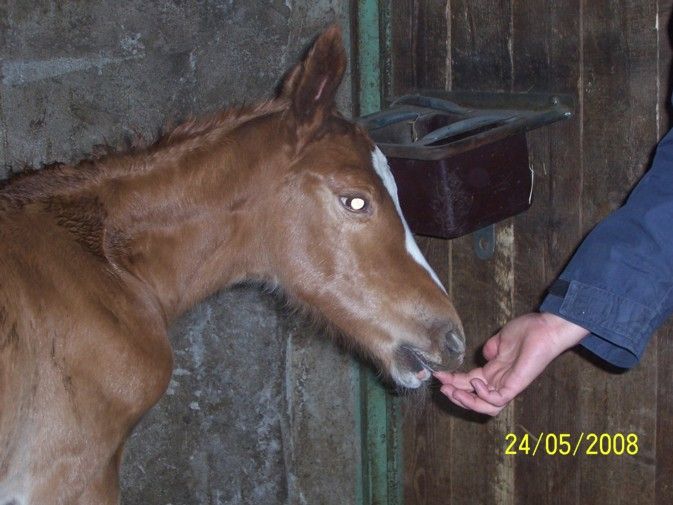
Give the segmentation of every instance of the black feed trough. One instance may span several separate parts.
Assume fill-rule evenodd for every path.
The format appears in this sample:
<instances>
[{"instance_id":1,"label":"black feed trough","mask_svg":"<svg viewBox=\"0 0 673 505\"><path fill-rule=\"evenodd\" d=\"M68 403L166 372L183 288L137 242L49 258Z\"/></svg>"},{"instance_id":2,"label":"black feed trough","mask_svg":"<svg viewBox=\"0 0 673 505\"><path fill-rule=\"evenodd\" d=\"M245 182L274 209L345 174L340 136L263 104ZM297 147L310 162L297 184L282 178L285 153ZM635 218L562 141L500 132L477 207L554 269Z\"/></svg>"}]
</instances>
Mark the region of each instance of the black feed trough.
<instances>
[{"instance_id":1,"label":"black feed trough","mask_svg":"<svg viewBox=\"0 0 673 505\"><path fill-rule=\"evenodd\" d=\"M457 92L423 90L416 93L392 99L388 109L359 118L358 122L364 126L387 157L397 183L401 207L412 230L416 234L446 238L454 238L487 226L526 210L532 203L534 174L529 164L525 132L572 116L573 104L572 97L548 94Z\"/></svg>"}]
</instances>

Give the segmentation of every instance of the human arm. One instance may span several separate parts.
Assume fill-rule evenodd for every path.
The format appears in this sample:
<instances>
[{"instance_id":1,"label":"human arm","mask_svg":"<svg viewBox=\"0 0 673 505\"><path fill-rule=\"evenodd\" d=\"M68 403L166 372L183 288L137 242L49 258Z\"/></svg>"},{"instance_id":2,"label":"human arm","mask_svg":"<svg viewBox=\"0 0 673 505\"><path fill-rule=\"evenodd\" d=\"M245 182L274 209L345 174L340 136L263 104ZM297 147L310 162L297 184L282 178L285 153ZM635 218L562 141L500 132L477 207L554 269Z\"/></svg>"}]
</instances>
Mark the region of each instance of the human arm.
<instances>
[{"instance_id":1,"label":"human arm","mask_svg":"<svg viewBox=\"0 0 673 505\"><path fill-rule=\"evenodd\" d=\"M468 373L436 374L443 383L442 391L455 403L467 408L494 415L527 386L559 354L577 342L604 360L618 367L629 368L639 360L651 335L673 311L673 132L669 132L659 145L651 168L632 192L625 205L611 214L588 235L558 279L552 286L540 309L544 314L528 314L512 321L485 344L484 354L489 363ZM557 321L557 329L551 331L539 323L547 318ZM561 345L555 335L566 335Z\"/></svg>"},{"instance_id":2,"label":"human arm","mask_svg":"<svg viewBox=\"0 0 673 505\"><path fill-rule=\"evenodd\" d=\"M582 346L612 365L623 368L630 368L638 362L652 334L673 313L673 130L660 142L651 167L631 193L625 204L596 226L581 244L559 277L552 285L540 308L544 312L552 313L588 329L590 333L581 342Z\"/></svg>"}]
</instances>

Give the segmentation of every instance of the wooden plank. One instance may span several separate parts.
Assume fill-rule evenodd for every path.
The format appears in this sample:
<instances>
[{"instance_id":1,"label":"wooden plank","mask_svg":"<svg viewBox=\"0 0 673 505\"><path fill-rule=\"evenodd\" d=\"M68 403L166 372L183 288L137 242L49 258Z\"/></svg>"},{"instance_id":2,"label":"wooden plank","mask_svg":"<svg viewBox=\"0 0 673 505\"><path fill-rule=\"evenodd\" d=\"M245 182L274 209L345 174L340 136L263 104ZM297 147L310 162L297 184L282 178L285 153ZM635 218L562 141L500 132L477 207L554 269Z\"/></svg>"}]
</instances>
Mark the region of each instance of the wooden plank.
<instances>
[{"instance_id":1,"label":"wooden plank","mask_svg":"<svg viewBox=\"0 0 673 505\"><path fill-rule=\"evenodd\" d=\"M620 202L646 166L651 146L666 130L668 104L670 51L657 41L656 20L659 15L659 37L664 38L672 8L670 0L655 1L627 2L575 0L561 3L550 0L474 2L450 0L451 23L447 27L448 54L442 54L446 41L419 31L428 10L426 1L405 2L406 44L411 53L399 58L407 67L395 70L406 86L437 86L440 74L455 89L555 91L577 94L579 115L572 121L530 134L531 161L537 172L536 205L527 213L499 227L497 257L482 263L473 256L470 236L454 241L450 254L451 289L465 323L471 352L510 316L534 309L547 284L556 276L585 232ZM662 331L659 346L652 345L640 367L624 375L611 375L570 352L558 359L534 385L499 420L477 423L474 416L455 412L453 421L434 406L406 422L406 503L656 503L671 503L673 464L666 462L673 446L671 393L673 352L662 344L672 330ZM502 456L504 433L527 429L533 432L637 432L643 441L638 458L602 457L600 463L587 457L568 459L554 457L507 460ZM423 241L423 246L435 267L445 261L442 246ZM449 67L440 63L443 58L451 61ZM657 61L660 77L657 93ZM654 462L658 453L655 482Z\"/></svg>"},{"instance_id":2,"label":"wooden plank","mask_svg":"<svg viewBox=\"0 0 673 505\"><path fill-rule=\"evenodd\" d=\"M511 221L498 224L495 256L487 261L477 259L473 252L473 236L468 236L455 240L453 244L453 280L452 285L457 309L462 317L468 339L468 348L465 368L469 369L480 363L480 348L486 338L491 335L511 317L512 299L512 254L513 226ZM514 501L514 459L504 455L505 436L514 426L513 411L511 405L493 420L454 409L456 417L451 435L451 454L460 459L452 465L452 503L459 504L486 503L508 504Z\"/></svg>"},{"instance_id":3,"label":"wooden plank","mask_svg":"<svg viewBox=\"0 0 673 505\"><path fill-rule=\"evenodd\" d=\"M668 455L673 454L673 365L673 348L671 344L673 337L673 325L670 321L666 326L658 331L656 339L657 400L656 443L655 503L673 503L673 459ZM657 137L662 138L670 129L673 116L673 108L671 104L671 92L673 88L673 63L670 31L672 20L673 0L658 0L658 84Z\"/></svg>"},{"instance_id":4,"label":"wooden plank","mask_svg":"<svg viewBox=\"0 0 673 505\"><path fill-rule=\"evenodd\" d=\"M415 13L418 0L391 0L391 8L390 12L392 36L391 51L389 57L392 76L386 95L391 96L398 94L403 94L416 87L415 74L416 56L414 50L416 42L416 18Z\"/></svg>"},{"instance_id":5,"label":"wooden plank","mask_svg":"<svg viewBox=\"0 0 673 505\"><path fill-rule=\"evenodd\" d=\"M450 38L450 24L446 16L450 11L450 0L417 0L416 21L414 29L416 42L416 54L415 85L420 88L430 88L445 89L450 81L448 73L451 68L448 60L450 56L448 49Z\"/></svg>"},{"instance_id":6,"label":"wooden plank","mask_svg":"<svg viewBox=\"0 0 673 505\"><path fill-rule=\"evenodd\" d=\"M671 45L673 44L673 0L658 0L658 15L657 19L658 39L657 43L658 55L658 107L657 111L658 133L659 138L666 134L673 124L673 105L671 101L671 95L673 91L673 53Z\"/></svg>"},{"instance_id":7,"label":"wooden plank","mask_svg":"<svg viewBox=\"0 0 673 505\"><path fill-rule=\"evenodd\" d=\"M673 452L673 366L673 348L671 344L673 337L673 324L670 322L657 332L656 343L656 428L655 453L656 457L655 480L655 499L653 503L660 504L673 503L673 460L670 456Z\"/></svg>"},{"instance_id":8,"label":"wooden plank","mask_svg":"<svg viewBox=\"0 0 673 505\"><path fill-rule=\"evenodd\" d=\"M496 226L496 252L490 260L480 260L475 256L473 236L466 236L452 242L452 292L457 309L463 320L468 341L468 352L465 365L466 369L476 365L482 343L513 315L513 225L511 220ZM469 0L451 0L451 85L453 89L486 90L510 90L512 85L510 52L511 42L511 5L510 1L476 2ZM497 418L488 420L458 411L451 435L451 456L460 458L452 466L452 504L494 503L506 505L514 501L514 459L504 455L504 440L514 421L512 408L508 407Z\"/></svg>"},{"instance_id":9,"label":"wooden plank","mask_svg":"<svg viewBox=\"0 0 673 505\"><path fill-rule=\"evenodd\" d=\"M620 204L648 164L650 152L656 140L657 72L656 0L629 1L617 3L610 0L593 0L583 2L583 144L582 227L587 230ZM656 353L650 348L640 365L624 375L611 375L594 366L583 367L579 376L584 386L577 406L579 418L585 430L600 433L634 432L640 437L639 452L636 457L603 457L599 467L591 458L580 459L581 482L580 495L584 503L654 503L655 496L656 366Z\"/></svg>"},{"instance_id":10,"label":"wooden plank","mask_svg":"<svg viewBox=\"0 0 673 505\"><path fill-rule=\"evenodd\" d=\"M535 172L534 203L530 210L515 219L515 284L516 288L515 311L517 315L535 310L548 285L557 274L580 239L579 219L581 174L580 145L580 113L576 114L572 120L533 132L528 135L530 164ZM516 3L513 14L513 58L514 91L551 92L577 94L577 84L580 73L580 9L579 0L560 3L553 0L533 0ZM582 431L574 410L580 389L576 371L582 366L577 356L570 354L559 359L516 400L516 425L511 428L519 437L531 432L537 437L542 433L578 433ZM537 503L564 505L578 503L579 475L577 459L537 455L533 456L516 456L516 500L517 504Z\"/></svg>"},{"instance_id":11,"label":"wooden plank","mask_svg":"<svg viewBox=\"0 0 673 505\"><path fill-rule=\"evenodd\" d=\"M392 18L396 20L393 26L394 58L393 72L395 77L391 94L402 94L415 87L430 87L442 89L447 88L447 69L448 57L446 49L449 35L447 23L448 1L421 0L413 2L396 2ZM404 410L404 501L405 505L449 503L451 490L451 467L451 433L453 418L433 401L425 402L420 408L412 401L406 402ZM450 288L450 241L418 237L419 246L443 283ZM434 400L444 404L439 395L435 391ZM437 44L444 48L437 51Z\"/></svg>"},{"instance_id":12,"label":"wooden plank","mask_svg":"<svg viewBox=\"0 0 673 505\"><path fill-rule=\"evenodd\" d=\"M448 62L450 56L449 49L450 25L446 17L449 12L450 0L396 0L390 4L390 14L392 26L392 46L391 53L392 81L388 95L403 94L415 88L423 87L445 89L449 81L448 76L450 69Z\"/></svg>"},{"instance_id":13,"label":"wooden plank","mask_svg":"<svg viewBox=\"0 0 673 505\"><path fill-rule=\"evenodd\" d=\"M510 27L512 10L511 0L497 0L477 2L468 0L451 0L451 30L452 88L456 90L482 90L487 91L510 90L512 82L511 39Z\"/></svg>"},{"instance_id":14,"label":"wooden plank","mask_svg":"<svg viewBox=\"0 0 673 505\"><path fill-rule=\"evenodd\" d=\"M404 415L404 492L404 505L431 505L451 502L452 478L452 455L451 437L453 418L442 406L448 403L436 390L420 407L413 398L405 404ZM450 250L447 241L418 237L419 246L445 286L450 286Z\"/></svg>"}]
</instances>

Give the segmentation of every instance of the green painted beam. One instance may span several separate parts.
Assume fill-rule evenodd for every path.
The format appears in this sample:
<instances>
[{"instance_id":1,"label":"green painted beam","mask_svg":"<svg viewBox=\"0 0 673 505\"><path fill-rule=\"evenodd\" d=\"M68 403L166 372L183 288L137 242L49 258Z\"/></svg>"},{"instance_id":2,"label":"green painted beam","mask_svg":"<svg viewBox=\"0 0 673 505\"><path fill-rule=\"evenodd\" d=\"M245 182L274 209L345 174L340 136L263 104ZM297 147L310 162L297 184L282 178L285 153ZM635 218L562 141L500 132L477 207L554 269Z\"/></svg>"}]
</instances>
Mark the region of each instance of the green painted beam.
<instances>
[{"instance_id":1,"label":"green painted beam","mask_svg":"<svg viewBox=\"0 0 673 505\"><path fill-rule=\"evenodd\" d=\"M368 114L380 110L381 104L380 42L379 7L377 0L357 0L357 30L358 66L360 115Z\"/></svg>"},{"instance_id":2,"label":"green painted beam","mask_svg":"<svg viewBox=\"0 0 673 505\"><path fill-rule=\"evenodd\" d=\"M362 469L358 474L356 484L360 505L402 505L402 450L400 400L389 393L370 367L361 366L359 372L360 397L356 415L361 437ZM360 116L381 110L383 80L387 75L387 66L384 62L389 61L390 29L389 0L357 0L355 6L357 10L355 18L357 26L357 61Z\"/></svg>"}]
</instances>

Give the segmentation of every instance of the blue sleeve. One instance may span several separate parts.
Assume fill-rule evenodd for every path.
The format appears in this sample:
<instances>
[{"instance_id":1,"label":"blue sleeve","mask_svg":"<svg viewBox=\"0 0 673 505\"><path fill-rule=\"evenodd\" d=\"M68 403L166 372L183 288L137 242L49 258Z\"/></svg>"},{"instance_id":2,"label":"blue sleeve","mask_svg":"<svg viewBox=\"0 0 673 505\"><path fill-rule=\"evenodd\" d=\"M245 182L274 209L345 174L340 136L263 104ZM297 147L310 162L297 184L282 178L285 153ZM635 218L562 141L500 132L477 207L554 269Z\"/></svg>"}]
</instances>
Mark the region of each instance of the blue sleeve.
<instances>
[{"instance_id":1,"label":"blue sleeve","mask_svg":"<svg viewBox=\"0 0 673 505\"><path fill-rule=\"evenodd\" d=\"M659 144L652 166L632 192L625 204L607 217L586 237L542 303L539 310L556 314L583 327L591 332L580 344L615 366L629 368L639 360L652 334L673 312L673 129Z\"/></svg>"}]
</instances>

